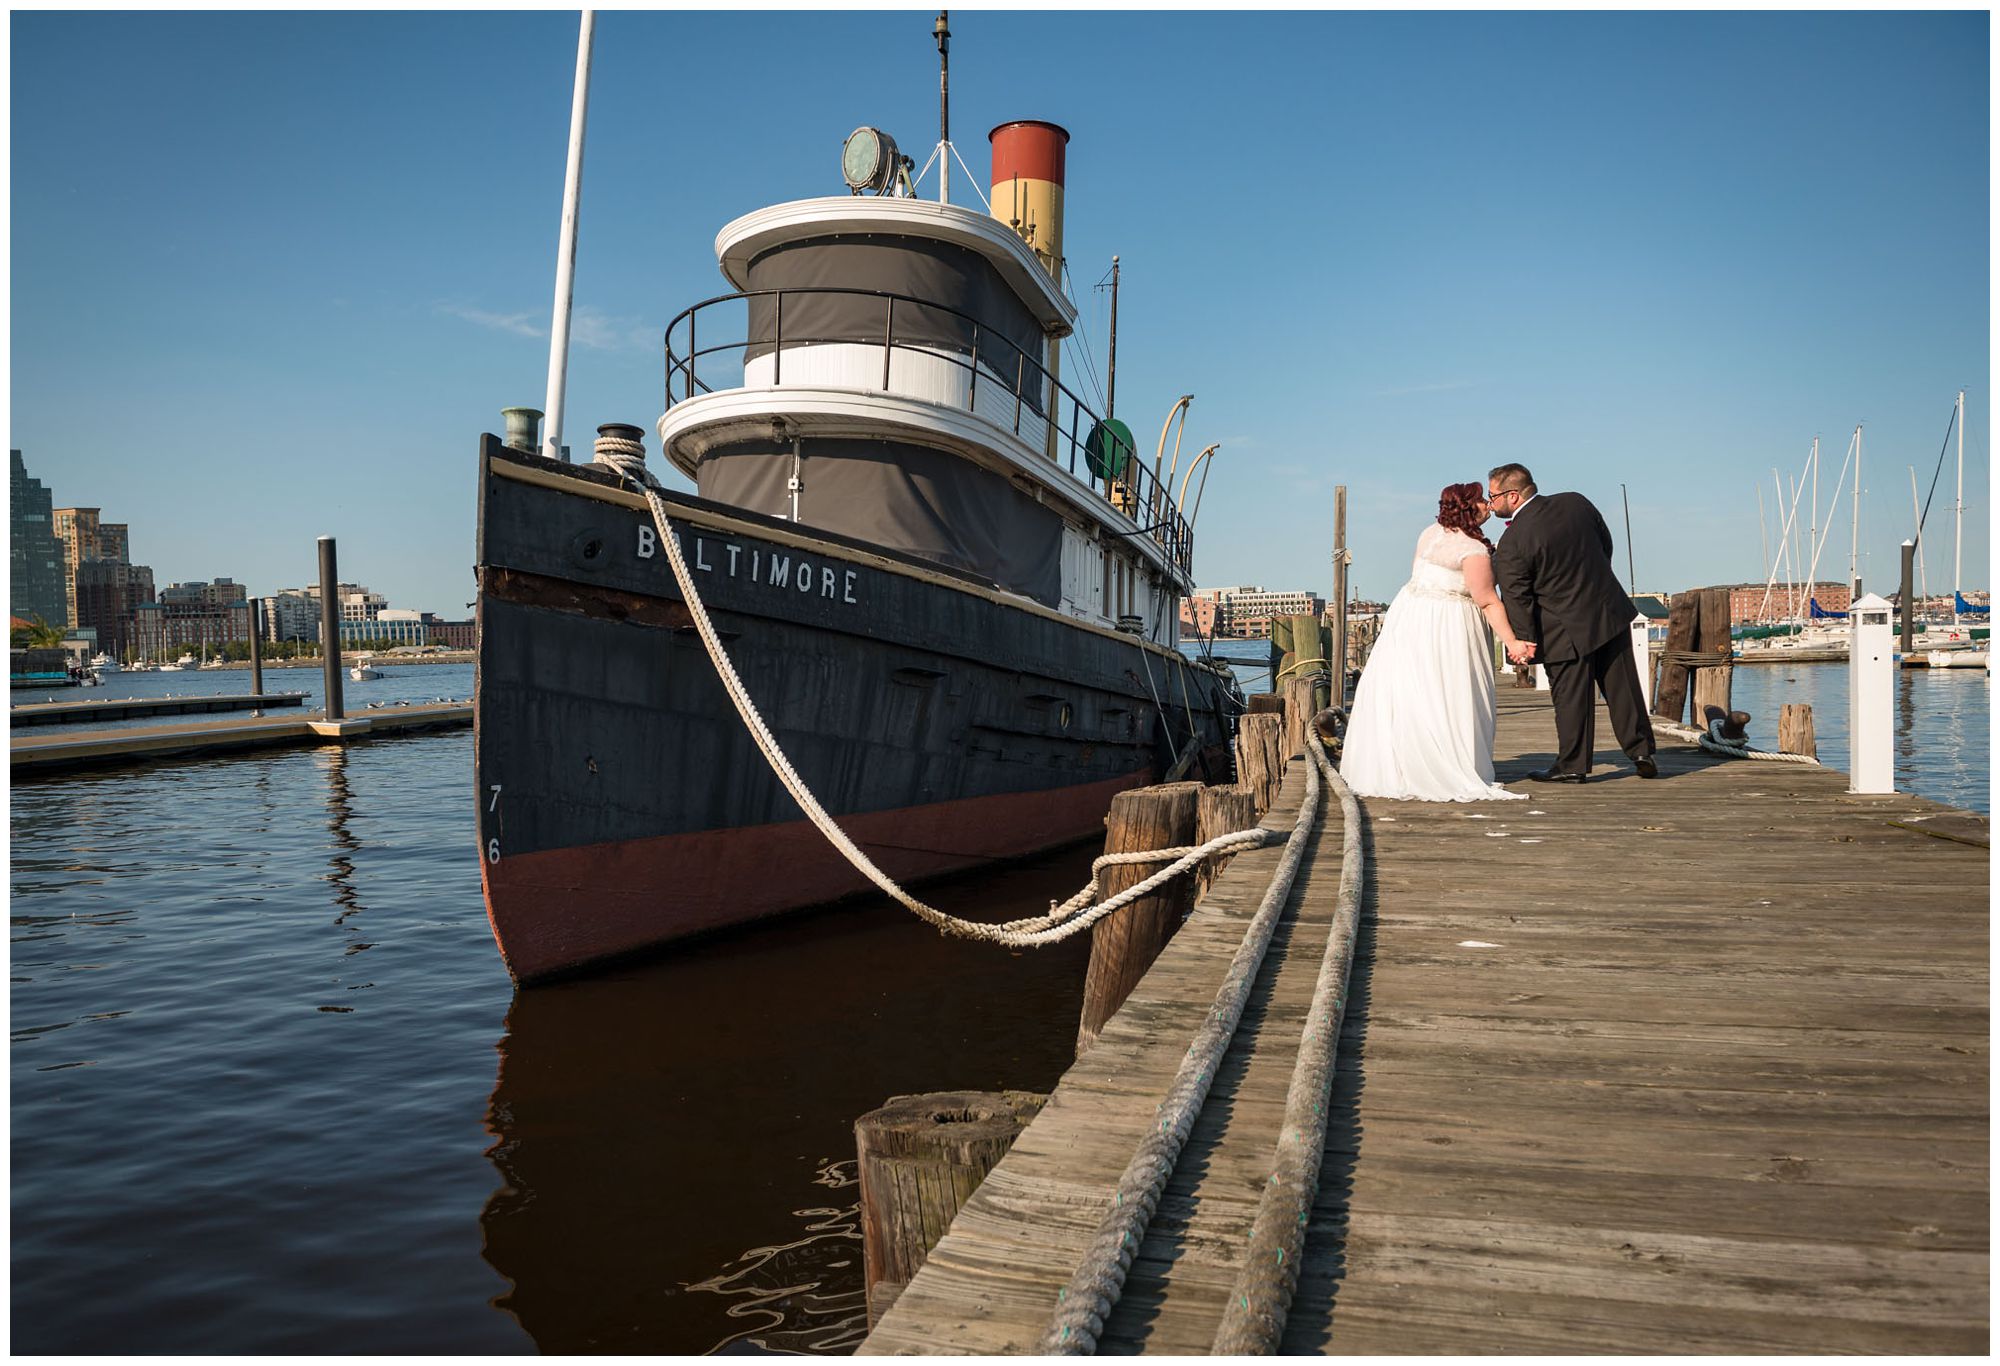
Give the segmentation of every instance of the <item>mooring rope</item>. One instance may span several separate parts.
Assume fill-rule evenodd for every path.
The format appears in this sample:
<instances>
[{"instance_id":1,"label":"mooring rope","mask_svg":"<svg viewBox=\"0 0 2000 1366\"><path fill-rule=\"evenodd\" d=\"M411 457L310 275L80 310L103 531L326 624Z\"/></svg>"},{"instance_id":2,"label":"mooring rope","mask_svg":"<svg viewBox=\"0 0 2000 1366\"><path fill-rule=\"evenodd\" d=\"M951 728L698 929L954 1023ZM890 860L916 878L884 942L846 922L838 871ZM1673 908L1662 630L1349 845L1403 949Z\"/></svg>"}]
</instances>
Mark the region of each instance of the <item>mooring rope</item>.
<instances>
[{"instance_id":1,"label":"mooring rope","mask_svg":"<svg viewBox=\"0 0 2000 1366\"><path fill-rule=\"evenodd\" d=\"M729 697L776 776L812 822L849 863L890 896L943 934L1010 947L1037 947L1068 938L1214 856L1261 847L1274 837L1261 827L1223 834L1200 845L1102 856L1093 862L1092 879L1080 893L1042 915L999 924L966 920L938 910L914 897L874 864L829 815L784 754L728 657L686 564L658 484L644 464L644 447L640 441L599 436L592 461L616 472L638 488L647 501L668 560L701 639ZM1099 888L1099 870L1108 865L1158 862L1171 859L1165 867L1108 900L1092 905Z\"/></svg>"},{"instance_id":2,"label":"mooring rope","mask_svg":"<svg viewBox=\"0 0 2000 1366\"><path fill-rule=\"evenodd\" d=\"M1129 1162L1083 1257L1064 1290L1036 1349L1039 1354L1080 1355L1093 1353L1109 1313L1121 1294L1131 1264L1238 1023L1277 924L1281 918L1321 803L1321 763L1310 763L1306 769L1307 790L1273 878L1234 955L1208 1016L1189 1048L1159 1109L1159 1118Z\"/></svg>"},{"instance_id":3,"label":"mooring rope","mask_svg":"<svg viewBox=\"0 0 2000 1366\"><path fill-rule=\"evenodd\" d=\"M1228 1299L1211 1351L1217 1356L1275 1355L1296 1287L1303 1244L1318 1190L1328 1122L1328 1105L1358 934L1364 865L1363 834L1359 803L1325 755L1322 745L1309 741L1307 747L1341 805L1343 825L1342 861L1334 914L1299 1049L1270 1175L1252 1223L1244 1266Z\"/></svg>"},{"instance_id":4,"label":"mooring rope","mask_svg":"<svg viewBox=\"0 0 2000 1366\"><path fill-rule=\"evenodd\" d=\"M1754 749L1724 738L1720 734L1721 720L1712 721L1707 729L1700 730L1655 716L1648 718L1654 731L1674 738L1697 743L1702 749L1736 758L1821 766L1820 761L1812 756Z\"/></svg>"}]
</instances>

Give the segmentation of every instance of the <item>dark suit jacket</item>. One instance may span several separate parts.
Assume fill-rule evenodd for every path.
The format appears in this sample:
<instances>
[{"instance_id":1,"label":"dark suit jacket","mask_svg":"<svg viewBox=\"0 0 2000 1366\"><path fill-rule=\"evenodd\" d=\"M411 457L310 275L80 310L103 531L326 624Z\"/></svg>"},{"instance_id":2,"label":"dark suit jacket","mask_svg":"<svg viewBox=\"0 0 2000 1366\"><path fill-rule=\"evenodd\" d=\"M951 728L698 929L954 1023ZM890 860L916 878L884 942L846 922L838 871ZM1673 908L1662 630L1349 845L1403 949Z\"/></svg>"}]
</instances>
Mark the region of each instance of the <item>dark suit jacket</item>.
<instances>
[{"instance_id":1,"label":"dark suit jacket","mask_svg":"<svg viewBox=\"0 0 2000 1366\"><path fill-rule=\"evenodd\" d=\"M1518 512L1497 544L1493 564L1496 583L1516 635L1537 644L1536 662L1571 660L1598 649L1627 630L1636 611L1610 560L1614 542L1598 510L1581 494L1566 492L1537 495Z\"/></svg>"}]
</instances>

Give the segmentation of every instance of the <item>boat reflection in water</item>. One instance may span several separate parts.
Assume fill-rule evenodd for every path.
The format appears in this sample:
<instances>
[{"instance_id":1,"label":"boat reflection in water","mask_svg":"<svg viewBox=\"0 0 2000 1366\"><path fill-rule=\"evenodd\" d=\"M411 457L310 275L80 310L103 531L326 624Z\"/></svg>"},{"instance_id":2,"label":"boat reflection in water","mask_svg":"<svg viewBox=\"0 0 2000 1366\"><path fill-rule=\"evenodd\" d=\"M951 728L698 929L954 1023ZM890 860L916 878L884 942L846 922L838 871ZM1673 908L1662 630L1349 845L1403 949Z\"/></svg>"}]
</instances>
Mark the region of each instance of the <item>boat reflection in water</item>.
<instances>
[{"instance_id":1,"label":"boat reflection in water","mask_svg":"<svg viewBox=\"0 0 2000 1366\"><path fill-rule=\"evenodd\" d=\"M487 1122L500 1183L482 1211L483 1255L512 1285L498 1300L544 1352L852 1351L866 1330L852 1122L893 1095L949 1089L1050 1089L1072 1057L1088 938L1024 954L943 937L887 902L822 911L689 944L665 959L517 991L508 1015ZM1095 846L1082 846L1026 864L935 885L937 903L982 920L1014 918L1082 886Z\"/></svg>"}]
</instances>

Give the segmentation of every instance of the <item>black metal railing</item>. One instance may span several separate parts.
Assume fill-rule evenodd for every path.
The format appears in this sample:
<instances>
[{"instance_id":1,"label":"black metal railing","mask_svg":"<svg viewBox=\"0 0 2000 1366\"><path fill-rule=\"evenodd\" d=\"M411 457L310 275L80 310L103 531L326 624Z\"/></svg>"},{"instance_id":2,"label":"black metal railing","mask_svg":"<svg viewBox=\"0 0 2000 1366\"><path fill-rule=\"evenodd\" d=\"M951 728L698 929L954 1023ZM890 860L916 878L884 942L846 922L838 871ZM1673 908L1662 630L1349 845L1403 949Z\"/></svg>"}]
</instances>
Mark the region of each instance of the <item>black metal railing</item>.
<instances>
[{"instance_id":1,"label":"black metal railing","mask_svg":"<svg viewBox=\"0 0 2000 1366\"><path fill-rule=\"evenodd\" d=\"M665 332L666 406L739 383L711 384L700 376L702 359L734 355L738 380L754 349L772 358L772 386L783 385L784 352L810 346L837 344L876 345L883 351L879 389L892 392L892 360L898 350L946 362L967 372L964 409L1022 435L1024 425L1044 424L1045 454L1104 502L1138 524L1140 534L1158 544L1180 571L1191 573L1191 530L1168 492L1125 440L1018 343L970 314L911 296L880 291L829 287L737 292L698 302L671 320ZM880 302L882 323L879 335L788 335L784 329L785 301L810 295L832 295ZM710 315L735 304L745 309L740 327L724 325L722 342L697 345L697 316ZM1010 418L978 410L982 379L1012 399ZM936 315L946 315L962 324L951 337L937 337ZM923 318L931 337L910 339L910 319ZM762 303L769 303L768 328L755 317ZM905 326L898 334L899 305Z\"/></svg>"}]
</instances>

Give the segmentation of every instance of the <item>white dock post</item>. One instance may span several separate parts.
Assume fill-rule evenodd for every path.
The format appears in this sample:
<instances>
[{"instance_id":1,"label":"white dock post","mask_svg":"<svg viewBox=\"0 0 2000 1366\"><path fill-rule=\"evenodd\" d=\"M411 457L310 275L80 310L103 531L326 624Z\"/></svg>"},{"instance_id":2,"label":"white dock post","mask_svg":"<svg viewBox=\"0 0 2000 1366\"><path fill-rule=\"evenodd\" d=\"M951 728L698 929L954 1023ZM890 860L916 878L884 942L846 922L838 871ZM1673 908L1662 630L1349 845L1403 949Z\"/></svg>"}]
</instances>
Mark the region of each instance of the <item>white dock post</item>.
<instances>
[{"instance_id":1,"label":"white dock post","mask_svg":"<svg viewBox=\"0 0 2000 1366\"><path fill-rule=\"evenodd\" d=\"M1872 592L1850 605L1851 642L1850 647L1850 793L1893 793L1893 637L1890 624L1891 604Z\"/></svg>"},{"instance_id":2,"label":"white dock post","mask_svg":"<svg viewBox=\"0 0 2000 1366\"><path fill-rule=\"evenodd\" d=\"M1641 685L1642 695L1647 711L1651 712L1654 689L1654 680L1650 662L1648 618L1642 613L1635 615L1629 626L1632 650Z\"/></svg>"}]
</instances>

